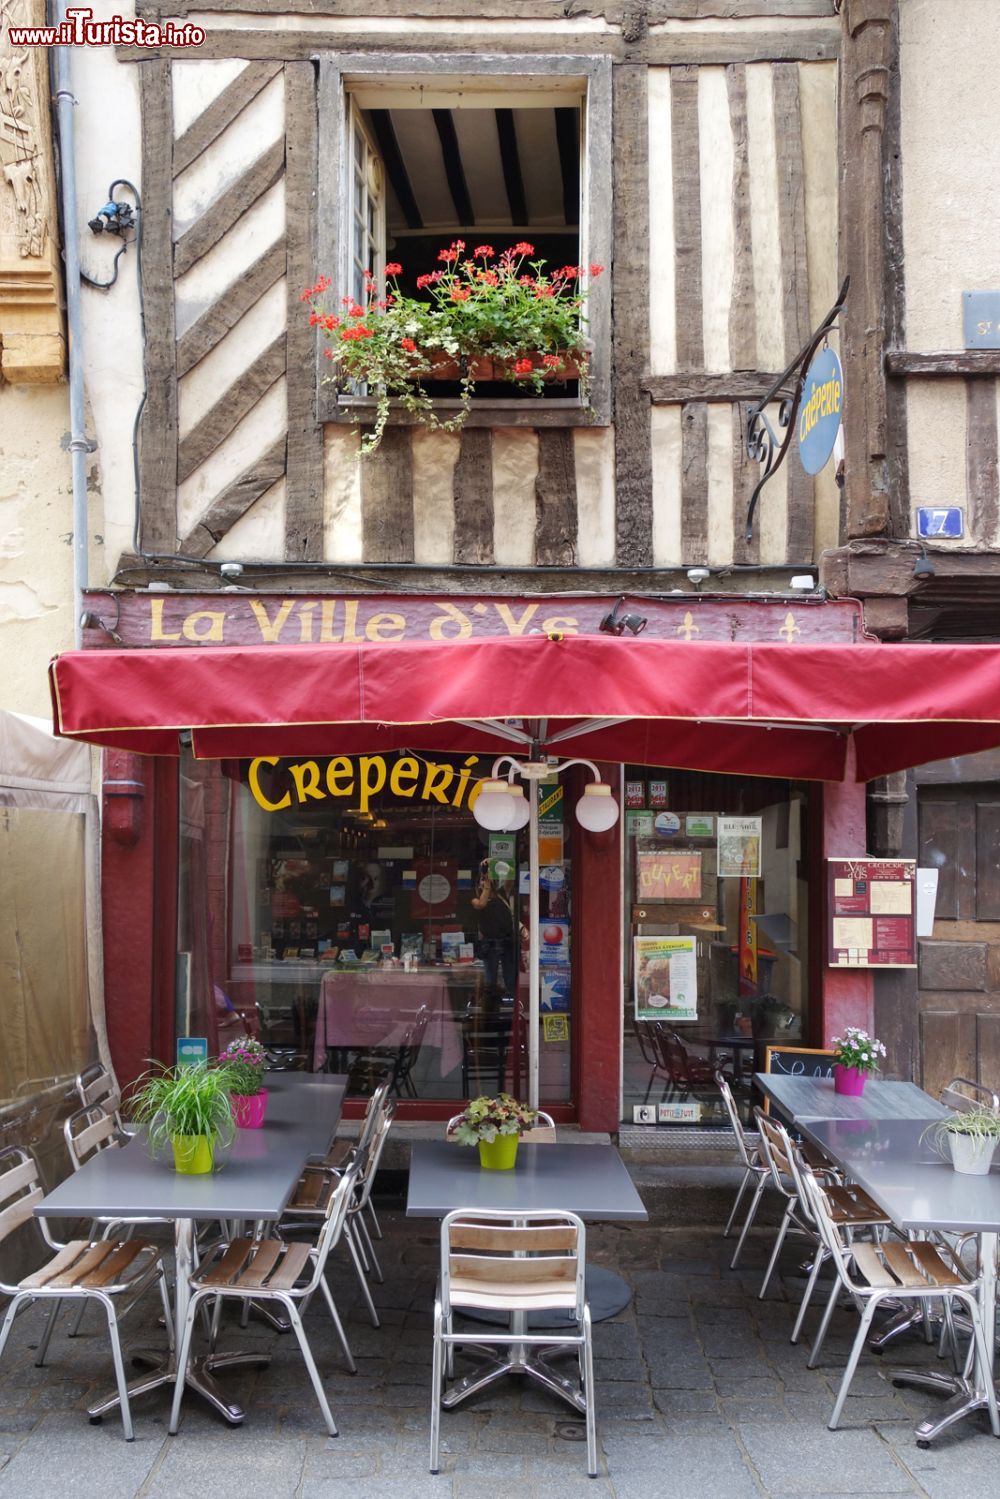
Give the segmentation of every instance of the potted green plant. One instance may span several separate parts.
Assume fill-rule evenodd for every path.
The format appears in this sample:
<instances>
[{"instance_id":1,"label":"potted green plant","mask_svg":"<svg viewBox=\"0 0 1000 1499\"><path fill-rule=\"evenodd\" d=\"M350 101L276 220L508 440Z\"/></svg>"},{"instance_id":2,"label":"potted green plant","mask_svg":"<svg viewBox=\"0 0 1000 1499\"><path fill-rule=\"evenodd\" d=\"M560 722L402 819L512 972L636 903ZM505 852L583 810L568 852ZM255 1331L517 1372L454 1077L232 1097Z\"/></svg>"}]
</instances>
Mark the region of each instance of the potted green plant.
<instances>
[{"instance_id":1,"label":"potted green plant","mask_svg":"<svg viewBox=\"0 0 1000 1499\"><path fill-rule=\"evenodd\" d=\"M936 1147L943 1152L946 1143L950 1151L953 1167L957 1173L983 1175L989 1172L996 1147L1000 1138L1000 1113L988 1108L977 1108L955 1113L933 1122L924 1133L930 1136Z\"/></svg>"},{"instance_id":2,"label":"potted green plant","mask_svg":"<svg viewBox=\"0 0 1000 1499\"><path fill-rule=\"evenodd\" d=\"M170 1068L156 1067L140 1078L132 1094L132 1115L136 1122L146 1128L147 1145L154 1157L165 1154L167 1146L171 1147L175 1169L183 1174L203 1174L213 1170L234 1139L235 1127L230 1097L233 1080L228 1068L199 1063Z\"/></svg>"},{"instance_id":3,"label":"potted green plant","mask_svg":"<svg viewBox=\"0 0 1000 1499\"><path fill-rule=\"evenodd\" d=\"M477 380L499 379L540 396L551 383L577 377L582 402L587 399L589 352L584 312L589 283L603 272L601 265L549 267L544 259L532 259L534 246L523 240L498 256L490 244L477 245L466 258L466 242L458 239L438 254L439 268L416 278L417 297L400 289L401 264L388 262L381 292L373 276L367 274L365 304L342 296L338 313L327 312L321 300L332 284L325 276L303 291L300 299L310 304L310 322L329 340L324 354L333 363L329 379L342 386L364 386L375 395L376 412L373 430L362 438L361 453L372 453L380 443L394 398L422 425L451 432L466 422ZM439 415L425 384L441 377L459 382L460 410L444 419Z\"/></svg>"},{"instance_id":4,"label":"potted green plant","mask_svg":"<svg viewBox=\"0 0 1000 1499\"><path fill-rule=\"evenodd\" d=\"M786 1001L770 994L764 994L747 1001L747 1007L750 1011L752 1033L756 1039L772 1039L790 1030L796 1018L796 1014Z\"/></svg>"},{"instance_id":5,"label":"potted green plant","mask_svg":"<svg viewBox=\"0 0 1000 1499\"><path fill-rule=\"evenodd\" d=\"M882 1043L871 1037L863 1028L848 1026L842 1038L834 1036L832 1044L835 1050L834 1073L834 1086L837 1093L850 1096L860 1096L863 1092L865 1082L868 1075L879 1070L879 1057L886 1056L886 1048Z\"/></svg>"},{"instance_id":6,"label":"potted green plant","mask_svg":"<svg viewBox=\"0 0 1000 1499\"><path fill-rule=\"evenodd\" d=\"M504 1170L514 1168L520 1135L524 1130L532 1128L537 1120L537 1112L521 1104L509 1094L503 1093L495 1096L481 1096L471 1101L451 1128L450 1136L458 1145L478 1145L481 1166L487 1169Z\"/></svg>"},{"instance_id":7,"label":"potted green plant","mask_svg":"<svg viewBox=\"0 0 1000 1499\"><path fill-rule=\"evenodd\" d=\"M238 1128L259 1128L263 1126L269 1090L264 1086L267 1065L266 1050L259 1041L248 1037L241 1037L232 1041L221 1055L219 1061L228 1070L231 1081L231 1100L234 1119Z\"/></svg>"}]
</instances>

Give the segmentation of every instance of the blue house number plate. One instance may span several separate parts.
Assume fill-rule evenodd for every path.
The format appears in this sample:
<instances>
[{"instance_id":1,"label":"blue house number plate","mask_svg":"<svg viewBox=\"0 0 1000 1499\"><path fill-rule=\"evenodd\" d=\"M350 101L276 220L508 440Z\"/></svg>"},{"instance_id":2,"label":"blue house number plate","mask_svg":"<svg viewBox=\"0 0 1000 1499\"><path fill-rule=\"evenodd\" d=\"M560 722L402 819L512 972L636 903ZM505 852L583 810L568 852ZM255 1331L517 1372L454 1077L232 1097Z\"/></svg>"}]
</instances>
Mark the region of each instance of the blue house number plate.
<instances>
[{"instance_id":1,"label":"blue house number plate","mask_svg":"<svg viewBox=\"0 0 1000 1499\"><path fill-rule=\"evenodd\" d=\"M918 507L916 512L918 537L925 538L960 539L964 534L963 513L961 507Z\"/></svg>"}]
</instances>

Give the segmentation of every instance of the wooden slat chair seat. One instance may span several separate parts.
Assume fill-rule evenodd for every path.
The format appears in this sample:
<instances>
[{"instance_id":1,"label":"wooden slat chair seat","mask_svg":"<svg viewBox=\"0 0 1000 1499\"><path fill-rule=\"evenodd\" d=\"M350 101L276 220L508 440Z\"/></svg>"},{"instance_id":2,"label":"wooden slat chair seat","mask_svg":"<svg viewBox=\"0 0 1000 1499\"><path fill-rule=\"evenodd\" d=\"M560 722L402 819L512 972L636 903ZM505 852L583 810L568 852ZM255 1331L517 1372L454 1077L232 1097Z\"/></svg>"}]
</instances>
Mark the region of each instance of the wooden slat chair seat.
<instances>
[{"instance_id":1,"label":"wooden slat chair seat","mask_svg":"<svg viewBox=\"0 0 1000 1499\"><path fill-rule=\"evenodd\" d=\"M533 1212L516 1215L482 1211L457 1210L444 1217L441 1230L441 1268L434 1312L430 1470L439 1471L440 1419L446 1381L453 1373L453 1353L457 1347L491 1347L506 1344L544 1345L546 1349L565 1345L578 1351L580 1390L586 1413L588 1473L597 1476L596 1424L590 1314L585 1291L585 1227L579 1216L568 1212ZM533 1333L511 1323L508 1332L492 1326L454 1329L454 1313L475 1310L508 1312L511 1316L553 1310L565 1312L570 1320L566 1331L546 1329L544 1333Z\"/></svg>"},{"instance_id":2,"label":"wooden slat chair seat","mask_svg":"<svg viewBox=\"0 0 1000 1499\"><path fill-rule=\"evenodd\" d=\"M852 1183L845 1183L840 1185L832 1184L822 1186L835 1224L857 1226L878 1224L883 1225L889 1221L885 1213L864 1190ZM806 1159L806 1165L811 1163Z\"/></svg>"},{"instance_id":3,"label":"wooden slat chair seat","mask_svg":"<svg viewBox=\"0 0 1000 1499\"><path fill-rule=\"evenodd\" d=\"M233 1298L245 1302L277 1301L284 1309L297 1339L330 1437L338 1433L306 1335L302 1320L317 1290L325 1301L351 1372L356 1373L356 1365L324 1271L330 1254L345 1231L348 1211L358 1186L358 1166L353 1164L336 1182L327 1199L316 1243L287 1243L279 1238L265 1240L240 1238L211 1250L189 1281L191 1293L178 1356L175 1390L168 1431L173 1435L177 1431L194 1326L200 1308L207 1299Z\"/></svg>"},{"instance_id":4,"label":"wooden slat chair seat","mask_svg":"<svg viewBox=\"0 0 1000 1499\"><path fill-rule=\"evenodd\" d=\"M51 1238L45 1219L36 1218L34 1209L43 1199L36 1162L23 1150L12 1146L0 1152L0 1244L25 1225L33 1224L48 1249L56 1251L50 1260L15 1284L0 1280L0 1292L12 1298L0 1331L0 1354L2 1358L15 1318L38 1300L48 1300L51 1304L46 1326L39 1342L36 1365L43 1366L62 1299L99 1302L107 1315L125 1439L131 1441L134 1435L118 1323L155 1283L158 1287L167 1324L167 1336L172 1340L172 1317L163 1263L157 1245L140 1240L78 1239L62 1245Z\"/></svg>"},{"instance_id":5,"label":"wooden slat chair seat","mask_svg":"<svg viewBox=\"0 0 1000 1499\"><path fill-rule=\"evenodd\" d=\"M988 1350L979 1309L982 1277L969 1274L957 1256L924 1241L857 1243L847 1236L851 1233L834 1222L826 1192L814 1174L805 1169L801 1173L802 1187L822 1241L836 1272L835 1293L830 1298L808 1365L814 1366L831 1320L839 1289L847 1290L855 1306L862 1308L861 1320L828 1424L831 1431L838 1426L850 1385L878 1307L888 1299L895 1305L911 1300L927 1306L931 1300L940 1299L944 1304L945 1320L954 1335L953 1305L957 1301L962 1305L972 1326L974 1352L979 1364L978 1384L985 1388L991 1428L994 1436L1000 1436L1000 1426L992 1368L992 1348Z\"/></svg>"}]
</instances>

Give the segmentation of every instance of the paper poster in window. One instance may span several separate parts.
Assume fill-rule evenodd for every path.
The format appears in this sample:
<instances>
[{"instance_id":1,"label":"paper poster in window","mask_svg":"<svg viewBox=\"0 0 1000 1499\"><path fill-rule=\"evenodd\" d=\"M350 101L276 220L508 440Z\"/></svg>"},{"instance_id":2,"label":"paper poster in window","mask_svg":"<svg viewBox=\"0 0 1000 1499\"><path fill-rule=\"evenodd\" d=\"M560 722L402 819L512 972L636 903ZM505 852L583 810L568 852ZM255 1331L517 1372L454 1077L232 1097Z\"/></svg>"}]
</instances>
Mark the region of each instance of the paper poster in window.
<instances>
[{"instance_id":1,"label":"paper poster in window","mask_svg":"<svg viewBox=\"0 0 1000 1499\"><path fill-rule=\"evenodd\" d=\"M759 878L761 874L762 817L718 817L718 877L723 878Z\"/></svg>"},{"instance_id":2,"label":"paper poster in window","mask_svg":"<svg viewBox=\"0 0 1000 1499\"><path fill-rule=\"evenodd\" d=\"M635 1019L640 1020L664 1020L672 1023L697 1020L697 981L696 940L694 936L660 937L638 936L633 939L634 949L634 985Z\"/></svg>"}]
</instances>

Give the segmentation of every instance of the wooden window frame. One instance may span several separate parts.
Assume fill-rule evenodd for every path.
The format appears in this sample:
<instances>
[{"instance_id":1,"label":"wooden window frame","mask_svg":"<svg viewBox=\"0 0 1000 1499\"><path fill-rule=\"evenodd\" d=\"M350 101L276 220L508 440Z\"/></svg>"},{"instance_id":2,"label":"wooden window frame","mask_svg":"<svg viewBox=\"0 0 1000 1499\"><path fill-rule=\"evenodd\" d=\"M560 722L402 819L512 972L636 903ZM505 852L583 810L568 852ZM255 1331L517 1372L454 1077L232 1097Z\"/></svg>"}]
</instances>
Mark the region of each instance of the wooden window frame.
<instances>
[{"instance_id":1,"label":"wooden window frame","mask_svg":"<svg viewBox=\"0 0 1000 1499\"><path fill-rule=\"evenodd\" d=\"M586 406L577 398L475 398L467 426L575 427L611 425L611 352L612 175L611 170L612 81L610 58L589 56L401 55L360 53L319 56L319 116L317 177L319 269L336 276L345 260L346 171L350 168L346 125L347 94L368 82L427 80L447 91L451 80L472 75L493 80L499 91L550 77L554 85L578 80L584 97L582 124L580 262L603 264L606 273L591 283L588 298L588 335L593 344L589 400ZM317 417L321 422L356 424L374 409L374 398L341 393L324 380L329 368L318 346L316 354ZM412 425L415 419L403 409L392 408L390 423ZM441 401L442 409L458 403Z\"/></svg>"}]
</instances>

